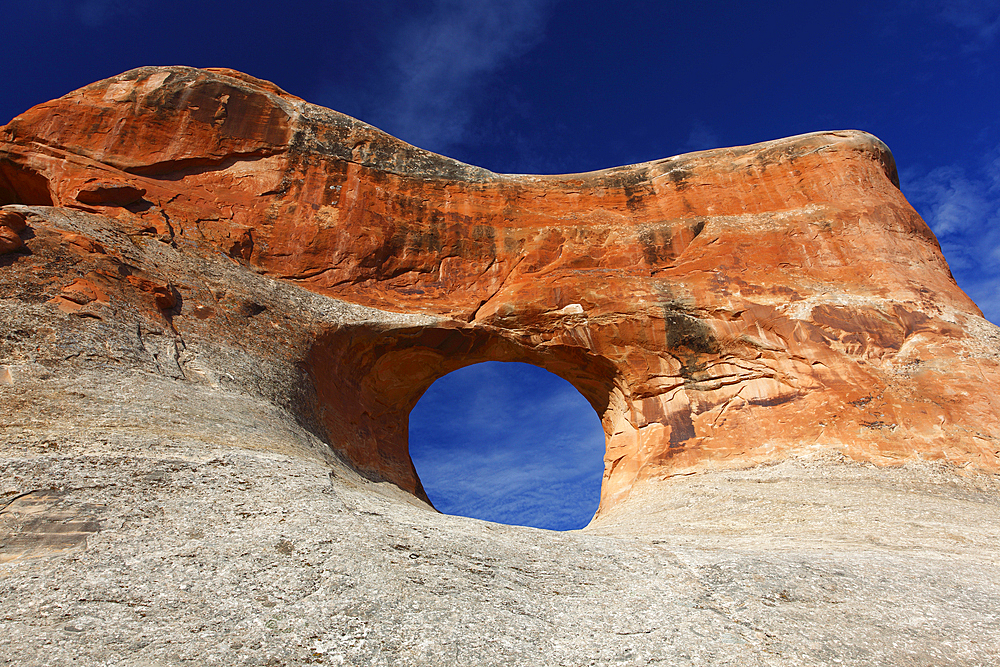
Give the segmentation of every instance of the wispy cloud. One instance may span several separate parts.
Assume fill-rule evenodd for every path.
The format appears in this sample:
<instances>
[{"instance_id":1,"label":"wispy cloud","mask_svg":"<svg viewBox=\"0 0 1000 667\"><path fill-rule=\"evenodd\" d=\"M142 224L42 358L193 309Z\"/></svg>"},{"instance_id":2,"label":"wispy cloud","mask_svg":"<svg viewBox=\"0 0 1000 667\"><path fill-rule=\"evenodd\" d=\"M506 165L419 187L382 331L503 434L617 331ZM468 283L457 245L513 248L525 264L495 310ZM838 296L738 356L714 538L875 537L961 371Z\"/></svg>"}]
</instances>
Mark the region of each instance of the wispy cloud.
<instances>
[{"instance_id":1,"label":"wispy cloud","mask_svg":"<svg viewBox=\"0 0 1000 667\"><path fill-rule=\"evenodd\" d=\"M976 302L992 322L1000 324L1000 146L991 160L987 161L981 169L974 170L957 165L939 167L926 172L910 169L901 174L903 191L935 232L957 281Z\"/></svg>"},{"instance_id":2,"label":"wispy cloud","mask_svg":"<svg viewBox=\"0 0 1000 667\"><path fill-rule=\"evenodd\" d=\"M684 147L687 151L698 151L721 147L722 143L716 132L701 120L695 119Z\"/></svg>"},{"instance_id":3,"label":"wispy cloud","mask_svg":"<svg viewBox=\"0 0 1000 667\"><path fill-rule=\"evenodd\" d=\"M74 21L86 28L100 28L121 17L132 17L148 10L149 0L36 0L31 3L22 3L26 6L18 9L27 10L36 17L41 17L55 24L65 21Z\"/></svg>"},{"instance_id":4,"label":"wispy cloud","mask_svg":"<svg viewBox=\"0 0 1000 667\"><path fill-rule=\"evenodd\" d=\"M124 3L119 3L112 0L87 0L75 4L74 10L79 20L85 25L89 27L98 27L103 25L114 17L118 13L125 10Z\"/></svg>"},{"instance_id":5,"label":"wispy cloud","mask_svg":"<svg viewBox=\"0 0 1000 667\"><path fill-rule=\"evenodd\" d=\"M383 88L377 92L369 91L365 120L412 144L443 153L466 139L477 108L484 102L492 76L512 60L522 55L542 39L552 0L506 0L502 2L472 2L465 0L433 0L430 10L395 27L382 66L386 72Z\"/></svg>"},{"instance_id":6,"label":"wispy cloud","mask_svg":"<svg viewBox=\"0 0 1000 667\"><path fill-rule=\"evenodd\" d=\"M990 45L1000 33L1000 4L994 0L937 0L934 4L938 9L940 17L950 24L968 33L973 40L969 43L969 47L980 48Z\"/></svg>"},{"instance_id":7,"label":"wispy cloud","mask_svg":"<svg viewBox=\"0 0 1000 667\"><path fill-rule=\"evenodd\" d=\"M426 393L410 417L410 450L418 472L432 500L441 511L506 523L558 529L580 528L588 522L597 507L603 470L604 438L599 419L585 399L568 383L541 369L523 364L502 364L494 362L467 367L440 379Z\"/></svg>"}]
</instances>

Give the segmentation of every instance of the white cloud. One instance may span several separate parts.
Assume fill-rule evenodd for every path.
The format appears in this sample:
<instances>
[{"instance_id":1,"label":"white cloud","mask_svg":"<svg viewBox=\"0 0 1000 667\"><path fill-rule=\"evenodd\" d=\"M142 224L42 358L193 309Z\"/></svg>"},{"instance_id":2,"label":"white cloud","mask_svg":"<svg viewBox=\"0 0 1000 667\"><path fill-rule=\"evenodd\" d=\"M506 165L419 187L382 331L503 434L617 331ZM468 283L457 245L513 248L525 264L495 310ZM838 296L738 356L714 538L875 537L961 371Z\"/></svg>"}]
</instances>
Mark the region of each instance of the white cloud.
<instances>
[{"instance_id":1,"label":"white cloud","mask_svg":"<svg viewBox=\"0 0 1000 667\"><path fill-rule=\"evenodd\" d=\"M963 168L956 166L947 166L934 169L925 175L916 177L906 185L912 200L923 206L928 223L939 237L945 238L956 235L962 235L980 229L996 212L997 197L989 180L969 177Z\"/></svg>"},{"instance_id":2,"label":"white cloud","mask_svg":"<svg viewBox=\"0 0 1000 667\"><path fill-rule=\"evenodd\" d=\"M699 151L721 147L722 143L718 135L709 126L699 119L695 119L685 145L685 149L689 151Z\"/></svg>"},{"instance_id":3,"label":"white cloud","mask_svg":"<svg viewBox=\"0 0 1000 667\"><path fill-rule=\"evenodd\" d=\"M1000 212L1000 156L978 170L956 165L939 167L923 173L913 169L901 173L903 191L937 236L954 275L959 284L980 307L987 318L996 323L1000 323ZM1000 155L1000 148L995 152Z\"/></svg>"},{"instance_id":4,"label":"white cloud","mask_svg":"<svg viewBox=\"0 0 1000 667\"><path fill-rule=\"evenodd\" d=\"M393 81L391 88L381 94L370 121L409 143L440 152L464 140L483 91L482 86L486 79L511 60L525 53L542 38L551 0L505 0L501 2L435 0L430 12L403 25L395 31L394 48L386 57Z\"/></svg>"}]
</instances>

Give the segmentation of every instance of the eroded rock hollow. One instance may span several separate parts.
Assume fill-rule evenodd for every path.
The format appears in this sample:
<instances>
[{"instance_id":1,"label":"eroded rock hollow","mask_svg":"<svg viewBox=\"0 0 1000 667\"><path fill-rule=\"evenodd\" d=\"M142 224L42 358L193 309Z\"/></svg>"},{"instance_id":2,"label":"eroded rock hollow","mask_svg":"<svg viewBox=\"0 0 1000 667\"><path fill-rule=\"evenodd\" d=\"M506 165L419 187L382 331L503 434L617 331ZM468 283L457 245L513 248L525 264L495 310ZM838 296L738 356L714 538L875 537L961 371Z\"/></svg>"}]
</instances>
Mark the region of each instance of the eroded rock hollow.
<instances>
[{"instance_id":1,"label":"eroded rock hollow","mask_svg":"<svg viewBox=\"0 0 1000 667\"><path fill-rule=\"evenodd\" d=\"M601 513L625 501L637 483L708 470L735 469L821 450L880 465L932 459L983 471L1000 470L1000 421L994 387L1000 385L997 331L953 281L935 236L901 194L892 155L878 139L857 130L815 133L744 147L713 150L585 174L542 176L496 174L415 148L355 119L305 102L266 82L232 71L171 67L137 69L36 106L0 130L0 293L8 308L0 381L7 390L6 418L29 422L36 380L62 363L125 387L124 369L205 389L244 392L293 418L363 473L423 495L407 450L407 414L432 381L464 365L489 360L532 362L569 380L601 415L607 441ZM68 402L61 413L68 423L99 425L109 414Z\"/></svg>"}]
</instances>

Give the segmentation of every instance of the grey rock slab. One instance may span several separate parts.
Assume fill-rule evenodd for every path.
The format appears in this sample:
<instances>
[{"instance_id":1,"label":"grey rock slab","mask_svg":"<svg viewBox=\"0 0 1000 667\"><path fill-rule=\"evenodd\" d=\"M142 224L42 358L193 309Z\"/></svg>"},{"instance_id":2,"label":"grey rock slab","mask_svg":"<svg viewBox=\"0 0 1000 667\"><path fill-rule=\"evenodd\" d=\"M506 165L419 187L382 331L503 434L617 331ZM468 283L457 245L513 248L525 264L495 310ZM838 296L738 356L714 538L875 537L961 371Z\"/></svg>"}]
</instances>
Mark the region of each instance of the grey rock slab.
<instances>
[{"instance_id":1,"label":"grey rock slab","mask_svg":"<svg viewBox=\"0 0 1000 667\"><path fill-rule=\"evenodd\" d=\"M1000 660L1000 557L994 544L914 546L900 536L890 544L822 537L771 536L748 520L746 535L726 545L711 530L674 532L662 516L631 532L602 526L562 533L441 515L389 485L370 482L342 466L312 458L185 440L117 442L115 450L71 444L54 451L6 446L2 476L24 489L49 489L63 514L77 507L100 526L73 548L21 555L0 564L0 657L9 664L212 665L374 664L379 665L868 665L991 665ZM826 462L810 468L872 484L878 482L862 467ZM28 515L14 507L0 514L10 524Z\"/></svg>"}]
</instances>

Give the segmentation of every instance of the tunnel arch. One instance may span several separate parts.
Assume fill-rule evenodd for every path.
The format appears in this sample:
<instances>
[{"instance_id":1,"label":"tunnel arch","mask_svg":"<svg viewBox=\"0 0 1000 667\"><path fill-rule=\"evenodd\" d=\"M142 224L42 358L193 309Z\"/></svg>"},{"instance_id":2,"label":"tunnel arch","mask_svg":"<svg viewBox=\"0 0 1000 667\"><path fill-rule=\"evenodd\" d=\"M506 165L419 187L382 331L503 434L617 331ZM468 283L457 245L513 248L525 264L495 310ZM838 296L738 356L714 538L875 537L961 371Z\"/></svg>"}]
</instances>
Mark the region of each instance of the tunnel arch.
<instances>
[{"instance_id":1,"label":"tunnel arch","mask_svg":"<svg viewBox=\"0 0 1000 667\"><path fill-rule=\"evenodd\" d=\"M424 500L428 500L409 454L408 414L433 382L453 371L484 361L521 362L542 368L569 382L587 401L601 419L606 443L614 431L613 421L621 392L615 366L607 359L578 346L537 344L506 331L449 322L437 325L376 329L369 323L339 328L318 336L305 361L316 392L315 415L331 446L362 474L372 479L391 482ZM609 467L605 460L605 478Z\"/></svg>"}]
</instances>

